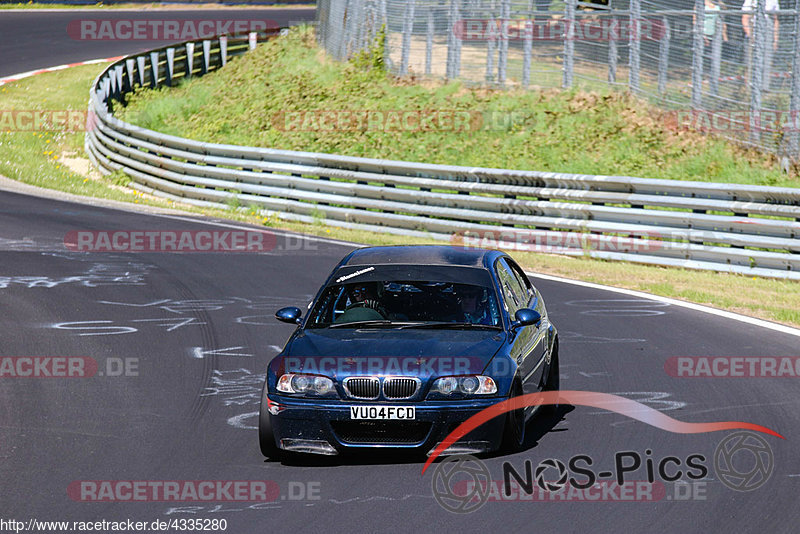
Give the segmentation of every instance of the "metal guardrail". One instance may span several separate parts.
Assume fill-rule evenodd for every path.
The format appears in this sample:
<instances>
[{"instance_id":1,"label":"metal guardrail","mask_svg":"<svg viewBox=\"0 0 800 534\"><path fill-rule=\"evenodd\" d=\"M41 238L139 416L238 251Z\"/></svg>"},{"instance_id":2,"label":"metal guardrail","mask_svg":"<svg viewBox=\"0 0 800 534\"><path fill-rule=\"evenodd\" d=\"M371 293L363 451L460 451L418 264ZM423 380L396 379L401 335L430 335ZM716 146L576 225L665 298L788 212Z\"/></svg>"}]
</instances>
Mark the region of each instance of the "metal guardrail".
<instances>
[{"instance_id":1,"label":"metal guardrail","mask_svg":"<svg viewBox=\"0 0 800 534\"><path fill-rule=\"evenodd\" d=\"M619 176L598 176L438 165L199 142L160 133L123 122L113 116L113 106L125 102L125 95L137 87L170 85L185 77L202 75L224 65L228 59L255 47L257 36L251 33L247 39L223 38L186 43L127 57L109 66L93 83L88 109L94 120L86 135L86 152L100 171L106 174L121 170L132 178L131 187L151 194L196 205L217 207L252 206L281 218L406 235L444 239L460 245L490 246L588 256L600 258L800 280L800 189L648 179Z\"/></svg>"}]
</instances>

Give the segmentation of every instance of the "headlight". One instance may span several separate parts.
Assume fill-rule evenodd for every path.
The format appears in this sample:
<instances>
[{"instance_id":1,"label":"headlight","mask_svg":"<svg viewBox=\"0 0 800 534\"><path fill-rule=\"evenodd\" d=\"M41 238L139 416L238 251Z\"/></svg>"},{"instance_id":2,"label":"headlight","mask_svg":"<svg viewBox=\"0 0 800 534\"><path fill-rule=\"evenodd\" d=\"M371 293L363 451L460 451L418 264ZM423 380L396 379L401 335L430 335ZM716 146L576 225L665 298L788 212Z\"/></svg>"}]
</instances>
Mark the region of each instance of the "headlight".
<instances>
[{"instance_id":1,"label":"headlight","mask_svg":"<svg viewBox=\"0 0 800 534\"><path fill-rule=\"evenodd\" d=\"M430 393L438 394L448 396L457 393L464 395L486 395L498 393L496 384L492 378L487 376L477 375L473 376L445 377L437 379L433 384Z\"/></svg>"},{"instance_id":2,"label":"headlight","mask_svg":"<svg viewBox=\"0 0 800 534\"><path fill-rule=\"evenodd\" d=\"M333 381L329 378L321 376L302 374L287 373L281 376L278 380L276 389L283 393L296 394L315 395L324 396L335 392Z\"/></svg>"}]
</instances>

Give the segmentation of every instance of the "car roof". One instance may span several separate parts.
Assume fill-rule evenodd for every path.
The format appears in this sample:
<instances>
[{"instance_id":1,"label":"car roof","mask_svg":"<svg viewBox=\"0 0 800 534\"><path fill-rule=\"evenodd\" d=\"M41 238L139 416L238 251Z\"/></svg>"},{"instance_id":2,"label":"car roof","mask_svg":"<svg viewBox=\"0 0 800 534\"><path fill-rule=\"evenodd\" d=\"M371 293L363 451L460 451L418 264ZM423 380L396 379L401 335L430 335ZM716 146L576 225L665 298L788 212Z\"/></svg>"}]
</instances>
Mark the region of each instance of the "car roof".
<instances>
[{"instance_id":1,"label":"car roof","mask_svg":"<svg viewBox=\"0 0 800 534\"><path fill-rule=\"evenodd\" d=\"M357 249L341 261L340 266L393 264L414 265L447 265L484 268L490 267L496 258L505 255L499 251L452 245L403 245L401 246L389 246L369 247Z\"/></svg>"}]
</instances>

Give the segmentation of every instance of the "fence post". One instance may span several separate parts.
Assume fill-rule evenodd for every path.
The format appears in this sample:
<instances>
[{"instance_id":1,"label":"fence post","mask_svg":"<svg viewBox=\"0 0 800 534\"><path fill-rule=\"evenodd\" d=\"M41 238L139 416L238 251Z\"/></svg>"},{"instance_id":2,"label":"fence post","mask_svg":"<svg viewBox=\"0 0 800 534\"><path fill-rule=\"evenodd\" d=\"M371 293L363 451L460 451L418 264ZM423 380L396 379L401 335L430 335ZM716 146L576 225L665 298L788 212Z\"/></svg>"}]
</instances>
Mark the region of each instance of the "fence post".
<instances>
[{"instance_id":1,"label":"fence post","mask_svg":"<svg viewBox=\"0 0 800 534\"><path fill-rule=\"evenodd\" d=\"M389 41L389 26L387 10L387 0L379 0L379 14L380 26L384 27L384 65L387 70L391 70L391 49Z\"/></svg>"},{"instance_id":2,"label":"fence post","mask_svg":"<svg viewBox=\"0 0 800 534\"><path fill-rule=\"evenodd\" d=\"M458 33L454 33L454 39L455 49L453 70L455 79L460 76L461 57L461 52L462 40ZM461 17L460 0L452 0L454 6L455 20L459 20Z\"/></svg>"},{"instance_id":3,"label":"fence post","mask_svg":"<svg viewBox=\"0 0 800 534\"><path fill-rule=\"evenodd\" d=\"M530 73L532 54L533 33L535 29L535 26L533 22L533 0L529 0L528 3L527 17L525 21L523 48L522 84L524 88L528 88L530 84Z\"/></svg>"},{"instance_id":4,"label":"fence post","mask_svg":"<svg viewBox=\"0 0 800 534\"><path fill-rule=\"evenodd\" d=\"M565 6L564 50L564 54L562 68L562 88L571 88L573 81L574 55L575 15L576 0L567 0Z\"/></svg>"},{"instance_id":5,"label":"fence post","mask_svg":"<svg viewBox=\"0 0 800 534\"><path fill-rule=\"evenodd\" d=\"M432 68L432 54L434 34L434 20L433 9L429 8L428 10L426 36L426 46L425 69L425 74L430 76ZM449 64L447 69L449 72Z\"/></svg>"},{"instance_id":6,"label":"fence post","mask_svg":"<svg viewBox=\"0 0 800 534\"><path fill-rule=\"evenodd\" d=\"M455 41L456 33L455 26L457 22L456 20L455 7L455 0L450 0L449 4L448 13L447 42L446 77L449 80L454 78L455 50Z\"/></svg>"},{"instance_id":7,"label":"fence post","mask_svg":"<svg viewBox=\"0 0 800 534\"><path fill-rule=\"evenodd\" d=\"M609 29L608 66L609 64L608 77L608 83L612 84L616 83L616 78L618 55L618 49L617 42L619 38L619 20L612 15L611 16L611 21Z\"/></svg>"},{"instance_id":8,"label":"fence post","mask_svg":"<svg viewBox=\"0 0 800 534\"><path fill-rule=\"evenodd\" d=\"M712 48L710 83L710 91L713 96L718 96L719 90L719 81L721 69L721 62L723 35L723 21L721 15L716 14L715 29L715 33L713 37Z\"/></svg>"},{"instance_id":9,"label":"fence post","mask_svg":"<svg viewBox=\"0 0 800 534\"><path fill-rule=\"evenodd\" d=\"M413 28L415 5L415 0L406 0L406 6L404 14L403 26L402 47L401 55L400 76L408 74L408 66Z\"/></svg>"},{"instance_id":10,"label":"fence post","mask_svg":"<svg viewBox=\"0 0 800 534\"><path fill-rule=\"evenodd\" d=\"M507 70L508 46L508 25L510 21L510 0L501 0L500 13L500 37L498 61L498 82L501 86L505 83Z\"/></svg>"},{"instance_id":11,"label":"fence post","mask_svg":"<svg viewBox=\"0 0 800 534\"><path fill-rule=\"evenodd\" d=\"M496 20L494 17L494 2L492 2L492 15L489 17L487 29L487 53L485 77L486 81L490 83L494 80L494 64L495 42L495 36L497 33L497 27Z\"/></svg>"},{"instance_id":12,"label":"fence post","mask_svg":"<svg viewBox=\"0 0 800 534\"><path fill-rule=\"evenodd\" d=\"M757 4L754 16L753 41L754 41L753 60L751 75L750 122L749 120L750 134L750 141L757 144L760 139L760 115L762 104L762 92L764 77L764 53L766 32L765 29L766 23L765 0L757 0Z\"/></svg>"},{"instance_id":13,"label":"fence post","mask_svg":"<svg viewBox=\"0 0 800 534\"><path fill-rule=\"evenodd\" d=\"M703 54L704 50L703 30L705 11L704 0L695 0L695 7L693 35L692 64L692 82L691 105L692 109L699 109L702 105Z\"/></svg>"},{"instance_id":14,"label":"fence post","mask_svg":"<svg viewBox=\"0 0 800 534\"><path fill-rule=\"evenodd\" d=\"M790 106L790 130L788 134L788 155L796 160L800 159L800 135L798 132L798 115L800 111L800 0L797 0L795 8L794 19L794 28L791 87Z\"/></svg>"},{"instance_id":15,"label":"fence post","mask_svg":"<svg viewBox=\"0 0 800 534\"><path fill-rule=\"evenodd\" d=\"M666 93L666 87L669 69L669 58L670 30L669 23L667 18L663 16L662 23L662 30L664 33L660 41L659 46L658 82L658 94L663 95Z\"/></svg>"},{"instance_id":16,"label":"fence post","mask_svg":"<svg viewBox=\"0 0 800 534\"><path fill-rule=\"evenodd\" d=\"M629 88L632 93L638 93L640 86L640 62L641 40L641 4L640 0L631 0L630 6L629 33L629 61L630 65L629 82Z\"/></svg>"},{"instance_id":17,"label":"fence post","mask_svg":"<svg viewBox=\"0 0 800 534\"><path fill-rule=\"evenodd\" d=\"M772 74L773 53L774 29L772 19L767 17L765 12L764 37L764 58L763 62L762 87L764 91L769 90Z\"/></svg>"}]
</instances>

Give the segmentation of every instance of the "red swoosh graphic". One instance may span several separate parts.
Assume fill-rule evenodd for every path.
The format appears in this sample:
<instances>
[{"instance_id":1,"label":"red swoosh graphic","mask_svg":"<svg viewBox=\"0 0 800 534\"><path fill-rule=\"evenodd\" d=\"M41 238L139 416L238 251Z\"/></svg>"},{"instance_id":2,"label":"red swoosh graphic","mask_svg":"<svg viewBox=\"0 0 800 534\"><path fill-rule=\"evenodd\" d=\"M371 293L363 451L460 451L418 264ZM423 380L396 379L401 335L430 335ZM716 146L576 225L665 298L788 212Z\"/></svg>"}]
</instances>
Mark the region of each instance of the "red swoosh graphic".
<instances>
[{"instance_id":1,"label":"red swoosh graphic","mask_svg":"<svg viewBox=\"0 0 800 534\"><path fill-rule=\"evenodd\" d=\"M528 406L566 404L593 407L617 413L670 432L686 434L711 432L724 430L743 429L757 431L785 439L782 435L768 428L751 423L730 421L730 422L692 423L677 420L636 401L612 394L586 391L565 390L533 393L520 396L498 403L472 416L451 432L429 457L422 470L423 474L442 452L466 434L488 421L505 413Z\"/></svg>"}]
</instances>

